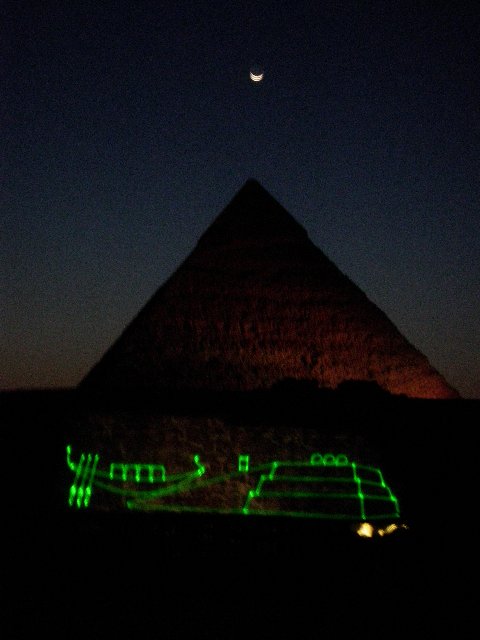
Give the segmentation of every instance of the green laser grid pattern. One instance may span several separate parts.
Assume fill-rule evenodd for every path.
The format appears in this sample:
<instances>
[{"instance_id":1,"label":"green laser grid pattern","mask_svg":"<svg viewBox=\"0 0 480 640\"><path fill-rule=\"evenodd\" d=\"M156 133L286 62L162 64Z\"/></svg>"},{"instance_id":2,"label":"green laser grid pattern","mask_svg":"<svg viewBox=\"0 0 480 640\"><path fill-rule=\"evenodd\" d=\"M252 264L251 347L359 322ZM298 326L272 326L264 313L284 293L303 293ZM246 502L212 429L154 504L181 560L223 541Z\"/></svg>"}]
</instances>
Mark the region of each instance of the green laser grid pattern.
<instances>
[{"instance_id":1,"label":"green laser grid pattern","mask_svg":"<svg viewBox=\"0 0 480 640\"><path fill-rule=\"evenodd\" d=\"M81 453L78 462L72 461L72 449L69 444L66 448L67 465L74 476L67 501L70 507L85 508L89 506L93 487L125 497L127 507L132 510L219 513L250 515L272 515L339 520L374 520L400 518L398 501L384 480L382 473L378 468L350 462L345 454L313 453L308 461L276 461L250 466L250 455L238 455L237 470L213 477L205 477L206 467L201 463L199 455L193 455L193 469L181 473L167 474L164 465L137 463L111 463L106 471L99 468L99 455ZM195 505L195 494L206 488L240 479L247 487L243 506L234 508L206 507L200 497Z\"/></svg>"}]
</instances>

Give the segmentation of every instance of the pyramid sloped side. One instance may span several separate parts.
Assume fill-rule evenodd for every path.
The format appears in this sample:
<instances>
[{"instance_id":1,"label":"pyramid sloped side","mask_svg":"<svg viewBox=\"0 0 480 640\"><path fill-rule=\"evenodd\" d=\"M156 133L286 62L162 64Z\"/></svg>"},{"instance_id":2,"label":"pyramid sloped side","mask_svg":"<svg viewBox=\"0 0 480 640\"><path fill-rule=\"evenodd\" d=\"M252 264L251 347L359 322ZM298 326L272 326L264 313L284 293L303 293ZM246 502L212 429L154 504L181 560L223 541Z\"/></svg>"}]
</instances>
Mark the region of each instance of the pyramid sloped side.
<instances>
[{"instance_id":1,"label":"pyramid sloped side","mask_svg":"<svg viewBox=\"0 0 480 640\"><path fill-rule=\"evenodd\" d=\"M261 207L247 219L238 219L238 212L248 208L241 201L235 212L227 208L201 238L195 249L168 281L164 284L82 383L84 387L109 389L242 390L265 389L286 378L316 380L320 387L335 388L346 380L374 381L391 393L423 398L449 398L459 396L427 360L396 328L383 312L309 240L305 230L287 213L283 220L283 232L275 224L275 209L262 219L262 232L254 233Z\"/></svg>"}]
</instances>

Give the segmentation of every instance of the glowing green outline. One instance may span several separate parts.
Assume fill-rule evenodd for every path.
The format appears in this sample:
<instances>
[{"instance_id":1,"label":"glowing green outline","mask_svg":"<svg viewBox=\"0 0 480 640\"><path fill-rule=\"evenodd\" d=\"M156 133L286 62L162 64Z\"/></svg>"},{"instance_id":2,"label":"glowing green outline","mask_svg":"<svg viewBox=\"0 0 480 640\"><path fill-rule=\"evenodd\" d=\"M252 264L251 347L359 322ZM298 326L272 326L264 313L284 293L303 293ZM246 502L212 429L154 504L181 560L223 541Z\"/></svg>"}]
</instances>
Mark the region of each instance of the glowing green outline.
<instances>
[{"instance_id":1,"label":"glowing green outline","mask_svg":"<svg viewBox=\"0 0 480 640\"><path fill-rule=\"evenodd\" d=\"M117 465L127 470L121 478L112 478L112 473L96 469L100 456L82 453L76 465L71 458L71 446L67 445L67 466L76 475L69 491L68 504L87 507L91 499L92 485L115 494L133 498L127 501L127 507L134 510L155 511L219 513L251 515L270 515L338 520L367 520L365 505L366 501L391 503L395 513L369 514L369 519L388 519L400 517L398 501L386 484L379 469L350 462L344 454L337 455L313 453L309 462L290 461L274 461L249 468L249 456L239 456L238 466L240 467L240 457L246 460L246 469L200 480L205 472L205 466L201 464L199 454L192 457L197 470L167 476L162 465L138 463ZM187 493L236 478L256 473L262 473L255 488L248 491L243 508L223 508L151 503L155 499L176 494ZM257 498L275 499L292 498L314 498L358 501L360 514L332 513L287 510L281 509L251 509L251 503ZM277 491L263 490L265 483L277 481L303 483L353 483L356 488L355 492ZM338 477L303 475L277 475L277 468L299 469L316 468L343 468L350 471L351 475ZM127 482L151 483L154 478L153 469L163 470L155 482L162 483L162 487L157 489L141 490L137 488L121 488L112 486L97 478ZM153 470L148 480L142 479L139 471L134 478L128 478L128 469L139 468ZM387 495L369 494L368 487L381 487ZM378 481L361 477L363 471L379 480Z\"/></svg>"},{"instance_id":2,"label":"glowing green outline","mask_svg":"<svg viewBox=\"0 0 480 640\"><path fill-rule=\"evenodd\" d=\"M238 471L241 472L248 472L249 470L249 460L250 456L248 455L240 454L238 457Z\"/></svg>"},{"instance_id":3,"label":"glowing green outline","mask_svg":"<svg viewBox=\"0 0 480 640\"><path fill-rule=\"evenodd\" d=\"M182 487L182 490L195 479L201 476L205 473L205 468L201 463L198 455L193 456L193 460L198 469L193 471L170 475L162 474L161 478L155 481L164 485L168 483L175 483L164 488L143 490L135 488L118 488L113 486L98 479L102 478L111 482L116 480L122 482L151 483L150 481L142 480L137 480L131 477L126 480L111 477L111 464L110 471L104 471L96 469L98 461L98 454L96 457L95 471L89 484L89 502L91 493L91 485L93 484L99 488L118 495L146 497L153 498L171 494L179 491L178 487ZM78 485L79 477L82 472L82 468L85 457L84 453L81 454L79 463L77 465L72 461L71 456L72 449L70 445L66 446L67 457L67 464L71 471L75 472L75 480L70 488L69 501L69 506L73 505L75 495L79 492L83 495L82 485ZM123 465L127 467L135 468L139 463ZM160 468L164 465L150 465ZM142 466L146 467L150 466L142 463Z\"/></svg>"},{"instance_id":4,"label":"glowing green outline","mask_svg":"<svg viewBox=\"0 0 480 640\"><path fill-rule=\"evenodd\" d=\"M165 482L166 473L164 465L139 463L112 463L110 465L109 478L110 480L133 481L139 483L149 482L151 485L155 482ZM148 478L146 481L141 473L146 470L148 474ZM120 471L120 477L116 476L116 471ZM134 478L131 477L131 473L132 469L134 473Z\"/></svg>"},{"instance_id":5,"label":"glowing green outline","mask_svg":"<svg viewBox=\"0 0 480 640\"><path fill-rule=\"evenodd\" d=\"M71 507L75 502L77 507L77 508L88 507L91 498L92 490L92 484L94 483L94 479L99 458L98 454L95 455L92 461L92 455L88 453L85 466L83 469L83 464L85 460L85 454L82 453L79 463L77 467L74 481L70 488L68 502Z\"/></svg>"},{"instance_id":6,"label":"glowing green outline","mask_svg":"<svg viewBox=\"0 0 480 640\"><path fill-rule=\"evenodd\" d=\"M384 517L399 517L398 501L384 482L382 474L378 469L348 462L347 457L343 455L335 457L331 454L325 454L322 458L321 454L313 454L310 459L310 463L296 462L273 462L269 474L262 474L256 487L248 492L246 502L242 510L242 514L251 514L250 505L255 498L312 498L335 499L358 499L360 507L360 517L363 521L367 520L365 509L365 499L388 502L392 502L395 508L395 515L390 514ZM331 467L349 467L353 473L353 477L329 478L325 476L318 477L318 482L355 482L357 489L357 493L323 493L291 491L266 491L262 489L265 482L276 480L291 481L317 481L317 478L309 476L276 476L276 469L281 466L296 467L318 466ZM362 484L369 486L380 486L388 492L388 496L372 495L365 495L362 489ZM371 480L362 480L357 473L357 467L377 474L379 482ZM316 513L314 517L337 518L342 516L335 514ZM253 510L255 514L259 513L263 514L270 513L263 510ZM276 511L274 512L292 515L292 512ZM307 512L295 514L307 516ZM381 515L371 516L378 519Z\"/></svg>"}]
</instances>

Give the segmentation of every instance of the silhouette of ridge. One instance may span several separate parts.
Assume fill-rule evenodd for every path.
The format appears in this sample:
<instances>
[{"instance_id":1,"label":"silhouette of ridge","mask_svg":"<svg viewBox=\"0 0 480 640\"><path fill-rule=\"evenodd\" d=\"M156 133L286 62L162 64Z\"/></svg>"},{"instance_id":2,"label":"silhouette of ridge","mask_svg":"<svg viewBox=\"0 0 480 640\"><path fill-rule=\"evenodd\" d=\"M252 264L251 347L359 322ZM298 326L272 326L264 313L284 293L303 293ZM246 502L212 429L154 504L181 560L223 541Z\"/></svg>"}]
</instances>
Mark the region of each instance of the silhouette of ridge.
<instances>
[{"instance_id":1,"label":"silhouette of ridge","mask_svg":"<svg viewBox=\"0 0 480 640\"><path fill-rule=\"evenodd\" d=\"M415 347L401 334L383 312L311 242L305 229L255 180L249 179L201 236L194 250L155 294L80 384L83 389L118 391L172 390L241 391L270 388L283 380L311 380L320 387L336 388L348 381L374 382L390 393L425 398L455 398L458 394Z\"/></svg>"}]
</instances>

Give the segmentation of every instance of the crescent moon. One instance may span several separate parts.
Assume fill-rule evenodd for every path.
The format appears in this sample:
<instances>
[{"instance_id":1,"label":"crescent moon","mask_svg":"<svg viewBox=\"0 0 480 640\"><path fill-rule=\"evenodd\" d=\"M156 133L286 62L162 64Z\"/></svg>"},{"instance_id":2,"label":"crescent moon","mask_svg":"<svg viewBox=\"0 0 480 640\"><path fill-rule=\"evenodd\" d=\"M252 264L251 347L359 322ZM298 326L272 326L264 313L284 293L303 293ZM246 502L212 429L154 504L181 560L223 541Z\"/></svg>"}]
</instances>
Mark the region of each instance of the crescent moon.
<instances>
[{"instance_id":1,"label":"crescent moon","mask_svg":"<svg viewBox=\"0 0 480 640\"><path fill-rule=\"evenodd\" d=\"M254 82L259 82L263 80L264 74L263 72L256 74L251 71L250 72L250 79Z\"/></svg>"}]
</instances>

